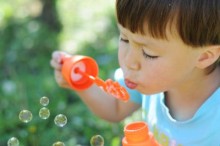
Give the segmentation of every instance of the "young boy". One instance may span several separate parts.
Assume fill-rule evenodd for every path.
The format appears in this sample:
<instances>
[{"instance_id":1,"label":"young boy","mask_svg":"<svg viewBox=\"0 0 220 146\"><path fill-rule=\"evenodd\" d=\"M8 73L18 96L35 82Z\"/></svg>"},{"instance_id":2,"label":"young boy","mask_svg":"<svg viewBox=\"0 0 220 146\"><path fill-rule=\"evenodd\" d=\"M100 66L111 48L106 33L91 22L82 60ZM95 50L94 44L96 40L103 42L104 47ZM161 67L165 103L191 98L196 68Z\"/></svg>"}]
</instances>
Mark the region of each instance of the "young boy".
<instances>
[{"instance_id":1,"label":"young boy","mask_svg":"<svg viewBox=\"0 0 220 146\"><path fill-rule=\"evenodd\" d=\"M116 9L120 34L118 54L119 62L124 78L120 80L120 83L126 85L128 91L132 99L126 103L118 100L103 91L95 85L83 91L76 91L81 98L90 109L97 115L106 120L116 122L124 119L142 106L144 110L144 118L159 143L165 146L214 146L220 145L220 81L220 68L219 64L220 48L220 4L219 0L139 0L116 0ZM54 52L52 56L51 65L55 70L55 77L58 84L62 87L70 87L63 78L60 71L62 66L60 62L62 56L64 52Z\"/></svg>"}]
</instances>

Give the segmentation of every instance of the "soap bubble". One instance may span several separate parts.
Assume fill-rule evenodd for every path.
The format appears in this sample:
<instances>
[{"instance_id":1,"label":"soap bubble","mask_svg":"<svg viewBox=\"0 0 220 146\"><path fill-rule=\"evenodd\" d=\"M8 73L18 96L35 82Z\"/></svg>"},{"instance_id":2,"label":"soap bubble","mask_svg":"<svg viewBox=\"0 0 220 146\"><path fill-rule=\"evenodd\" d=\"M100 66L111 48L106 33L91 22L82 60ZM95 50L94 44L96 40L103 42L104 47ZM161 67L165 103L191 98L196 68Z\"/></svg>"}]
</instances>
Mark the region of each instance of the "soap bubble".
<instances>
[{"instance_id":1,"label":"soap bubble","mask_svg":"<svg viewBox=\"0 0 220 146\"><path fill-rule=\"evenodd\" d=\"M16 137L12 137L8 140L7 145L8 146L19 146L19 141Z\"/></svg>"},{"instance_id":2,"label":"soap bubble","mask_svg":"<svg viewBox=\"0 0 220 146\"><path fill-rule=\"evenodd\" d=\"M62 126L66 125L67 121L67 119L65 115L61 114L60 114L56 116L54 120L55 124L60 127L64 127Z\"/></svg>"},{"instance_id":3,"label":"soap bubble","mask_svg":"<svg viewBox=\"0 0 220 146\"><path fill-rule=\"evenodd\" d=\"M52 146L65 146L65 144L63 142L59 141L55 142Z\"/></svg>"},{"instance_id":4,"label":"soap bubble","mask_svg":"<svg viewBox=\"0 0 220 146\"><path fill-rule=\"evenodd\" d=\"M43 106L47 106L49 103L49 98L45 96L44 96L40 98L40 104Z\"/></svg>"},{"instance_id":5,"label":"soap bubble","mask_svg":"<svg viewBox=\"0 0 220 146\"><path fill-rule=\"evenodd\" d=\"M40 109L39 112L39 116L41 119L45 119L49 118L50 114L50 112L48 108L44 107Z\"/></svg>"},{"instance_id":6,"label":"soap bubble","mask_svg":"<svg viewBox=\"0 0 220 146\"><path fill-rule=\"evenodd\" d=\"M27 123L31 121L33 116L32 117L32 113L30 111L26 110L22 110L19 114L19 118L22 122Z\"/></svg>"},{"instance_id":7,"label":"soap bubble","mask_svg":"<svg viewBox=\"0 0 220 146\"><path fill-rule=\"evenodd\" d=\"M90 142L91 146L104 146L104 138L100 135L94 135L90 140Z\"/></svg>"}]
</instances>

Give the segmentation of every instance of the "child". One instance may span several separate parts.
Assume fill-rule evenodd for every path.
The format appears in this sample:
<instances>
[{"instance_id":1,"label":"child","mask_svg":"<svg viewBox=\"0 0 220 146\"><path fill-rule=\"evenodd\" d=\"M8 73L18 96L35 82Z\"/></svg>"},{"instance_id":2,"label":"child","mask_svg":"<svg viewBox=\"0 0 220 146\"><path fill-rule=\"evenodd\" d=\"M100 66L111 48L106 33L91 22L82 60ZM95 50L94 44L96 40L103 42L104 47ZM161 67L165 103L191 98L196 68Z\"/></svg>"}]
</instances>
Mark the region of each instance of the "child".
<instances>
[{"instance_id":1,"label":"child","mask_svg":"<svg viewBox=\"0 0 220 146\"><path fill-rule=\"evenodd\" d=\"M83 101L95 114L108 121L117 122L122 120L142 106L144 110L144 118L159 143L165 146L214 146L220 145L220 81L220 68L219 64L220 48L220 4L219 0L130 0L116 0L116 9L120 34L118 54L119 62L124 78L119 80L121 84L125 84L131 97L130 101L125 103L116 99L103 91L95 85L84 91L76 91ZM55 77L58 84L62 87L69 87L63 78L60 71L62 66L60 62L63 52L53 52L51 63L55 70Z\"/></svg>"}]
</instances>

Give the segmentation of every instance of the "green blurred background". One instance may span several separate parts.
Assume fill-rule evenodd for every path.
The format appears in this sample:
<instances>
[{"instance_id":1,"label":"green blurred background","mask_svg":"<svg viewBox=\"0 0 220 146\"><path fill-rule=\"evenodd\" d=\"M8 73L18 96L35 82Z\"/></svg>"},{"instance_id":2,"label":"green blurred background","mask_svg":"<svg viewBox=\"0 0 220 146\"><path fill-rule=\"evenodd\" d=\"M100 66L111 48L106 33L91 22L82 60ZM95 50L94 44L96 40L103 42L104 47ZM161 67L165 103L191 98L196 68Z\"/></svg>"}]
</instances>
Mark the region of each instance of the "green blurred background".
<instances>
[{"instance_id":1,"label":"green blurred background","mask_svg":"<svg viewBox=\"0 0 220 146\"><path fill-rule=\"evenodd\" d=\"M116 22L114 5L116 0L19 0L0 0L0 65L1 69L0 76L0 146L6 146L8 139L14 136L18 138L21 146L50 146L57 141L63 141L66 146L90 146L89 141L92 136L97 134L102 135L105 140L105 146L119 146L123 135L123 127L126 122L126 120L119 123L109 123L100 119L91 113L88 109L80 100L74 92L58 87L54 79L53 70L50 66L51 53L55 50L63 50L73 54L80 54L93 57L99 65L99 76L104 79L113 78L114 69L118 68L117 55L118 32ZM46 96L51 100L48 106L51 114L48 120L44 120L38 117L39 109L43 106L38 102L42 96ZM18 117L19 112L24 109L30 110L33 115L33 120L26 124L21 122ZM54 124L54 117L60 113L65 114L68 119L67 125L62 128L58 127ZM128 121L133 119L127 119Z\"/></svg>"}]
</instances>

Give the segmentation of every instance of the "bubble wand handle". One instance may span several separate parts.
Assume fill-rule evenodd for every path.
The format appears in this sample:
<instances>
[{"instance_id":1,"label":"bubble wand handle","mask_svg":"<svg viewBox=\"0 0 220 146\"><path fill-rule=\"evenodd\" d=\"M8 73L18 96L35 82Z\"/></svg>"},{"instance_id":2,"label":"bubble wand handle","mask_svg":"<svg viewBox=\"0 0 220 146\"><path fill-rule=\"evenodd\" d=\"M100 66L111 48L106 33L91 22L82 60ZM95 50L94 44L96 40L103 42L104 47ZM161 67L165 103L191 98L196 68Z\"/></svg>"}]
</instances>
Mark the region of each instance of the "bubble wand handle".
<instances>
[{"instance_id":1,"label":"bubble wand handle","mask_svg":"<svg viewBox=\"0 0 220 146\"><path fill-rule=\"evenodd\" d=\"M78 68L77 69L76 67L75 72L80 74L92 80L96 85L100 87L106 92L112 95L118 99L125 101L128 101L129 99L129 95L124 87L120 86L121 85L117 82L114 82L110 79L109 79L105 81L104 81L101 79L100 78L89 75L86 73L82 71Z\"/></svg>"},{"instance_id":2,"label":"bubble wand handle","mask_svg":"<svg viewBox=\"0 0 220 146\"><path fill-rule=\"evenodd\" d=\"M94 83L98 86L102 88L106 91L106 86L105 82L101 79L100 78L89 75L86 73L82 71L78 68L77 69L76 67L75 72L80 74L86 77L87 77L93 81L94 81Z\"/></svg>"}]
</instances>

